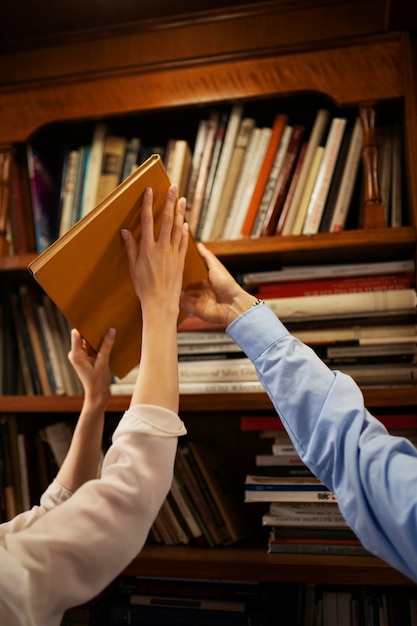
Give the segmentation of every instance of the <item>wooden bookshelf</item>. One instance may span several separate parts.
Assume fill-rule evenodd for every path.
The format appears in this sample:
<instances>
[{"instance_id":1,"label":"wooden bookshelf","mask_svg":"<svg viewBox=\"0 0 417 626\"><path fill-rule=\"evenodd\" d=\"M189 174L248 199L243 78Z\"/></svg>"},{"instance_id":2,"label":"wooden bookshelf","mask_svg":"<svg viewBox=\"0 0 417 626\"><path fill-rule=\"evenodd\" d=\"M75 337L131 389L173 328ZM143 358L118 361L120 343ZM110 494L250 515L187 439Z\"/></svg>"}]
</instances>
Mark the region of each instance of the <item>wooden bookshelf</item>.
<instances>
[{"instance_id":1,"label":"wooden bookshelf","mask_svg":"<svg viewBox=\"0 0 417 626\"><path fill-rule=\"evenodd\" d=\"M417 160L417 137L416 44L405 31L390 32L385 28L383 2L337 2L331 10L328 3L303 3L260 2L221 11L210 10L176 19L151 20L122 29L63 38L62 42L51 39L31 50L0 52L0 146L6 147L26 141L35 133L41 133L46 126L132 115L165 114L170 111L184 112L183 124L189 109L242 101L262 102L296 95L323 94L339 107L355 107L368 101L400 103L404 119L408 225L397 228L375 228L320 234L209 243L208 247L234 272L263 270L275 265L326 263L416 258L417 180L414 173ZM175 548L147 546L125 571L134 574L235 580L243 576L258 580L319 582L333 584L407 585L411 582L375 557L335 557L267 555L265 547L238 546L216 549ZM235 421L238 411L269 411L273 407L266 394L187 396L181 398L181 413L193 420L214 411ZM81 397L2 396L0 412L16 414L39 423L47 415L76 415L81 407ZM363 389L367 407L417 407L416 387ZM35 255L0 256L0 281L30 280L25 268ZM114 416L127 408L129 399L123 395L110 398L107 411Z\"/></svg>"},{"instance_id":2,"label":"wooden bookshelf","mask_svg":"<svg viewBox=\"0 0 417 626\"><path fill-rule=\"evenodd\" d=\"M314 582L318 584L348 584L397 585L411 585L410 580L390 567L379 559L371 556L344 557L340 556L295 555L268 554L265 547L234 547L206 549L175 547L146 546L138 557L126 568L125 573L130 575L164 577L169 572L175 571L177 578L191 578L213 580L218 579L220 571L224 580L295 582Z\"/></svg>"}]
</instances>

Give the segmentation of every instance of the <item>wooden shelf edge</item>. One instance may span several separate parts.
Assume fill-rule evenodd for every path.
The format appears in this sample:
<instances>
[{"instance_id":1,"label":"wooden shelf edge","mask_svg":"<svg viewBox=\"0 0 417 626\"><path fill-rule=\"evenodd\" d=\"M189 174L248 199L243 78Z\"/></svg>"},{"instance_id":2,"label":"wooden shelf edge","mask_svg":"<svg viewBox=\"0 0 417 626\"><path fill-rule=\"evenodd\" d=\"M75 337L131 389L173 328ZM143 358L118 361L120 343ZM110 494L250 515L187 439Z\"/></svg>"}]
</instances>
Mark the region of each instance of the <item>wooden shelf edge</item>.
<instances>
[{"instance_id":1,"label":"wooden shelf edge","mask_svg":"<svg viewBox=\"0 0 417 626\"><path fill-rule=\"evenodd\" d=\"M229 241L206 242L207 247L226 264L235 259L249 259L263 257L273 257L277 258L304 255L307 262L311 256L319 254L326 254L327 261L332 259L331 253L335 251L350 251L351 261L353 256L357 257L358 249L377 250L384 249L386 261L387 248L385 244L389 242L391 248L401 254L401 258L415 248L417 237L415 226L403 226L401 227L346 230L339 233L319 233L315 235L302 235L279 237L264 237L250 240L244 239ZM0 271L25 270L30 262L36 258L35 252L21 255L0 255Z\"/></svg>"},{"instance_id":2,"label":"wooden shelf edge","mask_svg":"<svg viewBox=\"0 0 417 626\"><path fill-rule=\"evenodd\" d=\"M180 397L180 412L190 412L237 411L241 412L256 411L274 411L272 403L266 394L260 393L238 393L234 394L189 394ZM82 396L31 396L5 395L0 398L0 413L73 413L81 410ZM362 390L367 407L410 407L417 406L416 386L406 387L368 388ZM129 407L130 396L122 395L110 396L106 409L107 412L123 412Z\"/></svg>"},{"instance_id":3,"label":"wooden shelf edge","mask_svg":"<svg viewBox=\"0 0 417 626\"><path fill-rule=\"evenodd\" d=\"M204 549L191 547L145 546L141 553L129 565L123 573L130 575L166 577L167 572L175 572L176 578L200 578L214 580L251 580L271 582L314 582L320 584L369 584L370 579L373 585L409 585L414 584L408 578L374 556L354 557L318 555L295 555L267 554L266 547L243 547L211 548Z\"/></svg>"}]
</instances>

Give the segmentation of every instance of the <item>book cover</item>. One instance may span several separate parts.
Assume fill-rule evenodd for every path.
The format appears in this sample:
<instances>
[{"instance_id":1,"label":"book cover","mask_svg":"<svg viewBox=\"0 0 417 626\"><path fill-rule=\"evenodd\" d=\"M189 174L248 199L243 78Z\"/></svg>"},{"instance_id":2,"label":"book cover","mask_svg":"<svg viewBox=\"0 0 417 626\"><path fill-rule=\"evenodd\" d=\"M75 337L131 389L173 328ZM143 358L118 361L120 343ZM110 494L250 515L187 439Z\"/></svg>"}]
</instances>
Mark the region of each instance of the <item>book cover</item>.
<instances>
[{"instance_id":1,"label":"book cover","mask_svg":"<svg viewBox=\"0 0 417 626\"><path fill-rule=\"evenodd\" d=\"M284 130L289 120L287 114L277 114L272 125L272 130L253 191L247 210L246 216L242 225L241 232L243 237L249 237L251 234L265 189L273 167L275 158L282 139Z\"/></svg>"},{"instance_id":2,"label":"book cover","mask_svg":"<svg viewBox=\"0 0 417 626\"><path fill-rule=\"evenodd\" d=\"M140 360L141 330L140 302L135 294L128 268L128 261L120 230L127 227L139 241L141 227L140 216L141 197L146 187L151 186L154 192L155 231L159 232L161 216L170 182L159 155L154 155L138 168L107 197L29 265L28 269L36 280L70 322L76 328L95 350L99 348L102 338L110 327L116 327L117 333L110 359L111 372L121 377L131 370ZM190 238L186 259L183 284L185 289L188 284L205 279L207 275L207 269L195 246L195 242ZM185 312L180 312L179 321L186 317Z\"/></svg>"}]
</instances>

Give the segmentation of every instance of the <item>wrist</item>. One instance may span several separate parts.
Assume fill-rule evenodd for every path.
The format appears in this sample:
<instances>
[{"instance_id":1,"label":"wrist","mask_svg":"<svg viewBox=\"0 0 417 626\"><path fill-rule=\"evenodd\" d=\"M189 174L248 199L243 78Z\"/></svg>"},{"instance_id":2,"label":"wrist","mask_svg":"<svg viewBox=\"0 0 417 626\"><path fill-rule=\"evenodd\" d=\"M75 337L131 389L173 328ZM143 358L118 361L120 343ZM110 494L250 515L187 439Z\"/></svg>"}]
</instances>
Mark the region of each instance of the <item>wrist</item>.
<instances>
[{"instance_id":1,"label":"wrist","mask_svg":"<svg viewBox=\"0 0 417 626\"><path fill-rule=\"evenodd\" d=\"M254 306L261 303L259 299L252 295L242 290L242 291L234 300L230 308L228 319L228 324L232 323L231 322Z\"/></svg>"}]
</instances>

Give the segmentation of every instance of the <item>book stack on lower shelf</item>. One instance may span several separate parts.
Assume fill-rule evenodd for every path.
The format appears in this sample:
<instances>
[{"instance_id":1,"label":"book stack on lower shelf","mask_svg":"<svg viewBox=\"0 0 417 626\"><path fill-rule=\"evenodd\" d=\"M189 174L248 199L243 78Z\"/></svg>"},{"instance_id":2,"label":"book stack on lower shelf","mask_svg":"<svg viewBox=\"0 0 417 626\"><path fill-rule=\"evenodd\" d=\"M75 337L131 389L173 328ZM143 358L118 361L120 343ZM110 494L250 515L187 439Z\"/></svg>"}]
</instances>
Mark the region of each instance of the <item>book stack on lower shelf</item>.
<instances>
[{"instance_id":1,"label":"book stack on lower shelf","mask_svg":"<svg viewBox=\"0 0 417 626\"><path fill-rule=\"evenodd\" d=\"M151 529L150 541L167 545L196 545L210 547L229 545L248 537L249 530L246 524L244 511L228 482L214 455L208 447L196 441L180 442L177 452L173 482L170 490Z\"/></svg>"},{"instance_id":2,"label":"book stack on lower shelf","mask_svg":"<svg viewBox=\"0 0 417 626\"><path fill-rule=\"evenodd\" d=\"M256 473L247 475L245 481L245 503L259 503L266 507L262 515L262 526L268 530L267 551L271 553L360 555L365 556L369 555L347 523L339 509L336 495L313 474L300 458L277 415L247 415L241 417L241 432L258 432L259 444L263 446L262 452L255 455ZM413 445L417 447L417 414L392 410L387 413L376 412L375 416L387 429L391 435L408 439ZM269 449L265 452L265 443Z\"/></svg>"},{"instance_id":3,"label":"book stack on lower shelf","mask_svg":"<svg viewBox=\"0 0 417 626\"><path fill-rule=\"evenodd\" d=\"M270 446L269 453L264 452L255 456L256 474L247 475L245 481L245 503L263 503L266 507L262 517L262 526L268 530L267 549L270 553L369 555L350 528L339 510L336 497L323 483L312 474L299 457L291 441L276 416L242 416L241 421L242 431L257 430L261 440Z\"/></svg>"}]
</instances>

